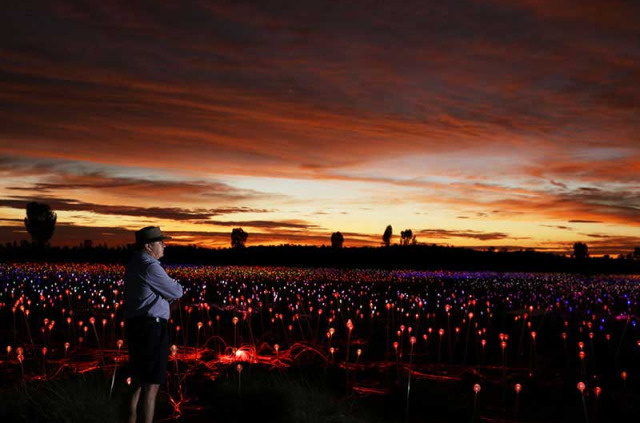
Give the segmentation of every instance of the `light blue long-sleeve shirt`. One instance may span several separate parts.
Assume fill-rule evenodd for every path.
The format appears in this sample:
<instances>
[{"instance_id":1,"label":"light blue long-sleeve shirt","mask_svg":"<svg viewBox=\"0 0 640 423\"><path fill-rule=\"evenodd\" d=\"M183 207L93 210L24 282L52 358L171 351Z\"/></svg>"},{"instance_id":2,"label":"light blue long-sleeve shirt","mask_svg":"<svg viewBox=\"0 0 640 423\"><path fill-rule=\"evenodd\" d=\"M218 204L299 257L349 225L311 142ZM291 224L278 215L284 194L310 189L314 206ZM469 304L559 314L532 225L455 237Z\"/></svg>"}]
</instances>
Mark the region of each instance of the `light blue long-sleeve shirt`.
<instances>
[{"instance_id":1,"label":"light blue long-sleeve shirt","mask_svg":"<svg viewBox=\"0 0 640 423\"><path fill-rule=\"evenodd\" d=\"M157 260L144 251L137 251L128 265L124 277L124 313L126 319L141 316L158 317L168 320L170 316L169 300L181 298L183 294L183 287L175 280L170 278Z\"/></svg>"}]
</instances>

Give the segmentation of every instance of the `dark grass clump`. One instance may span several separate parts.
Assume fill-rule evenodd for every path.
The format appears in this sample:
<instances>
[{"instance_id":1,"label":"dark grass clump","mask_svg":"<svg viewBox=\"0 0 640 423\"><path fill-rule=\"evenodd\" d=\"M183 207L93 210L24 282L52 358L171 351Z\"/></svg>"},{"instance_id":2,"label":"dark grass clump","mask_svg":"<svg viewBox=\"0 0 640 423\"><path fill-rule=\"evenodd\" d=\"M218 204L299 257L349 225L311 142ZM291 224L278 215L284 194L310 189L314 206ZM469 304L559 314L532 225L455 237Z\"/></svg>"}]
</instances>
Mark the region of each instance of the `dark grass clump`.
<instances>
[{"instance_id":1,"label":"dark grass clump","mask_svg":"<svg viewBox=\"0 0 640 423\"><path fill-rule=\"evenodd\" d=\"M92 423L120 421L124 407L124 395L118 394L113 399L109 399L109 392L110 380L101 372L91 372L93 373L64 375L54 380L43 381L39 380L27 381L16 386L5 390L0 397L0 422L20 422L31 423L40 422L63 423L81 422Z\"/></svg>"},{"instance_id":2,"label":"dark grass clump","mask_svg":"<svg viewBox=\"0 0 640 423\"><path fill-rule=\"evenodd\" d=\"M197 406L200 410L192 415L185 409L185 420L198 422L249 421L293 423L353 423L368 422L373 420L367 410L360 407L355 399L344 395L345 390L335 386L322 373L315 370L308 371L294 368L285 370L267 369L256 366L245 365L241 373L231 367L215 380L192 380L190 406Z\"/></svg>"}]
</instances>

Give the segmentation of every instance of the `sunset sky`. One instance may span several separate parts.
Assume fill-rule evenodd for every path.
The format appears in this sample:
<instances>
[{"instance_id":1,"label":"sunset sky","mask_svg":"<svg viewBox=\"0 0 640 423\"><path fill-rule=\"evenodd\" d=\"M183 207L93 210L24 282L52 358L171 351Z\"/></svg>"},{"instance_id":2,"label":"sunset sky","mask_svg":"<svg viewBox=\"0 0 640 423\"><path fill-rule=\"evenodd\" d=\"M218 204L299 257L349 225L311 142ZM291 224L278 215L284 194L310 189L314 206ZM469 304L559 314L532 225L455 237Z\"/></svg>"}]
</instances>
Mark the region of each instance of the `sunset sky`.
<instances>
[{"instance_id":1,"label":"sunset sky","mask_svg":"<svg viewBox=\"0 0 640 423\"><path fill-rule=\"evenodd\" d=\"M121 245L134 240L132 231L153 223L179 242L214 247L229 247L231 229L239 226L249 233L248 244L330 244L331 232L342 231L346 246L379 245L386 225L393 225L395 243L403 229L412 229L419 242L480 248L532 249L568 253L575 241L587 242L592 255L630 253L640 242L640 3L634 0L268 1L97 1L18 1L5 4L0 19L0 242L29 239L23 223L27 201L47 202L59 216L52 245L76 245L88 238L96 244Z\"/></svg>"}]
</instances>

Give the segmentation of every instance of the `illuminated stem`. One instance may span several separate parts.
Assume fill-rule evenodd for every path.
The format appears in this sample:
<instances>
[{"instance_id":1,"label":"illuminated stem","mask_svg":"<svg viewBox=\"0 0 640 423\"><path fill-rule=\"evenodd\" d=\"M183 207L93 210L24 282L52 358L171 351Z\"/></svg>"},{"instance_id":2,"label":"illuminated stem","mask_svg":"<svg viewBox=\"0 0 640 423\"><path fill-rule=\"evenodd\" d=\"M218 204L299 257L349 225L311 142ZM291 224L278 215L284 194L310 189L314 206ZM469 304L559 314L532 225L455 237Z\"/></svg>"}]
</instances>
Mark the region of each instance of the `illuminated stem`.
<instances>
[{"instance_id":1,"label":"illuminated stem","mask_svg":"<svg viewBox=\"0 0 640 423\"><path fill-rule=\"evenodd\" d=\"M405 414L405 423L408 419L409 412L410 398L410 390L411 384L412 370L412 366L413 348L414 344L412 342L410 352L410 357L408 370L409 372L408 376L407 389L406 401Z\"/></svg>"},{"instance_id":2,"label":"illuminated stem","mask_svg":"<svg viewBox=\"0 0 640 423\"><path fill-rule=\"evenodd\" d=\"M581 394L581 398L583 407L583 409L585 420L586 423L590 423L589 422L588 414L585 401L584 394Z\"/></svg>"},{"instance_id":3,"label":"illuminated stem","mask_svg":"<svg viewBox=\"0 0 640 423\"><path fill-rule=\"evenodd\" d=\"M118 363L118 359L120 352L120 347L118 347L117 354L115 360L114 368L112 376L112 380L111 382L109 398L112 398L113 389L115 381L115 379Z\"/></svg>"},{"instance_id":4,"label":"illuminated stem","mask_svg":"<svg viewBox=\"0 0 640 423\"><path fill-rule=\"evenodd\" d=\"M180 401L183 401L183 396L182 385L179 370L177 355L174 355L174 360L176 371L176 377L178 385L178 390L180 398Z\"/></svg>"},{"instance_id":5,"label":"illuminated stem","mask_svg":"<svg viewBox=\"0 0 640 423\"><path fill-rule=\"evenodd\" d=\"M23 310L23 314L27 331L30 341L32 347L32 351L36 352L35 351L35 345L32 337L27 315Z\"/></svg>"},{"instance_id":6,"label":"illuminated stem","mask_svg":"<svg viewBox=\"0 0 640 423\"><path fill-rule=\"evenodd\" d=\"M104 354L96 328L94 323L91 323L92 327L93 327L93 331L96 337L97 342L100 353L102 363L103 367L106 366L105 360L104 358Z\"/></svg>"},{"instance_id":7,"label":"illuminated stem","mask_svg":"<svg viewBox=\"0 0 640 423\"><path fill-rule=\"evenodd\" d=\"M468 324L466 336L464 352L463 361L463 365L467 364L466 363L468 349L470 332L471 330L471 319L470 317Z\"/></svg>"}]
</instances>

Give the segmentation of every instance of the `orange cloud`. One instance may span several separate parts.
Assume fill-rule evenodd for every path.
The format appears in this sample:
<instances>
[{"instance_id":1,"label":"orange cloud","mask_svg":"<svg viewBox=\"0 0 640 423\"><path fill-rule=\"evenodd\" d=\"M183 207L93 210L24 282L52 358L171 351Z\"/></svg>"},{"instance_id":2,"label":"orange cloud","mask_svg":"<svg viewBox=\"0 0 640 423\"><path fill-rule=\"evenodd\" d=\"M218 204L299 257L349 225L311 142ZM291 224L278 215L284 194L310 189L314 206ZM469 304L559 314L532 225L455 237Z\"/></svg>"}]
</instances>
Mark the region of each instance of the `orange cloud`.
<instances>
[{"instance_id":1,"label":"orange cloud","mask_svg":"<svg viewBox=\"0 0 640 423\"><path fill-rule=\"evenodd\" d=\"M163 3L152 10L111 2L89 3L81 8L60 1L26 13L20 4L6 10L0 32L5 42L0 52L0 106L4 107L0 142L1 210L9 220L15 218L18 202L37 197L53 202L60 211L90 213L97 227L110 227L113 216L162 220L178 228L222 214L243 214L248 218L224 217L220 225L254 225L258 242L321 242L325 227L338 226L364 208L405 221L415 222L412 209L437 208L450 219L424 224L440 227L442 239L457 233L463 241L503 236L499 242L518 241L521 236L482 225L498 218L508 225L531 221L531 242L539 245L550 240L535 237L539 226L557 231L554 240L564 240L570 230L559 226L569 221L586 222L616 238L622 230L637 231L640 151L637 143L640 65L637 56L637 6L617 0L604 7L594 0L466 2L454 8L444 2L408 2L361 7L339 2L328 5L297 3L280 11L245 2L201 2L189 7ZM335 196L315 194L314 187L337 187ZM354 237L364 244L380 237L363 233ZM454 216L467 217L468 229L461 229ZM369 213L370 227L383 226ZM313 214L332 207L328 215ZM191 236L208 244L208 237Z\"/></svg>"}]
</instances>

